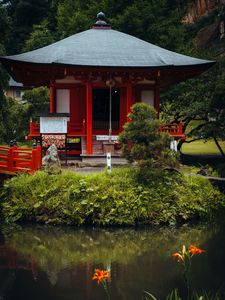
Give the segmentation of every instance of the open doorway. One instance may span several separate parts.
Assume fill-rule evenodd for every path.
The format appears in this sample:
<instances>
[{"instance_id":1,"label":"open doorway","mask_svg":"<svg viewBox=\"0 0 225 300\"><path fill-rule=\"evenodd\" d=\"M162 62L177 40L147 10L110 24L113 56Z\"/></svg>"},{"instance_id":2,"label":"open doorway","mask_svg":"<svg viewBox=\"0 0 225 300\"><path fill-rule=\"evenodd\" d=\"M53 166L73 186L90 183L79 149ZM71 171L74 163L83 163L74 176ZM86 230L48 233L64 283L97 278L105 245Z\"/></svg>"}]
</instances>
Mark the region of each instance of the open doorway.
<instances>
[{"instance_id":1,"label":"open doorway","mask_svg":"<svg viewBox=\"0 0 225 300\"><path fill-rule=\"evenodd\" d=\"M110 92L108 88L98 88L94 89L93 90L93 112L92 116L93 120L93 129L96 130L109 130L109 100L110 96L109 94ZM120 93L119 89L112 89L112 112L111 116L112 120L112 130L117 130L119 129L120 121Z\"/></svg>"}]
</instances>

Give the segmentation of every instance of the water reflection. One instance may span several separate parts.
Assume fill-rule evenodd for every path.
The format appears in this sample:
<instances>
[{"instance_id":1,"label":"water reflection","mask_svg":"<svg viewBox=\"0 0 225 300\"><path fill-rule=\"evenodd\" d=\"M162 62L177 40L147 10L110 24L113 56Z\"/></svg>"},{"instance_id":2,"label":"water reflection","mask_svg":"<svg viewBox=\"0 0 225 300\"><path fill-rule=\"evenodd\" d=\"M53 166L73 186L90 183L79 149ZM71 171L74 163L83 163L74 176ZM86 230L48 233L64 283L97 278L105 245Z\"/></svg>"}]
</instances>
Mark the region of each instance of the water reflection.
<instances>
[{"instance_id":1,"label":"water reflection","mask_svg":"<svg viewBox=\"0 0 225 300\"><path fill-rule=\"evenodd\" d=\"M157 230L145 229L83 229L42 226L8 226L2 228L2 244L9 249L15 249L18 257L22 257L30 268L21 268L19 264L11 268L3 268L0 263L0 294L3 299L55 299L68 299L84 300L107 299L104 290L91 280L95 268L111 269L111 281L110 285L111 299L137 300L141 298L141 292L145 290L150 291L164 299L166 294L175 286L184 291L182 276L182 268L171 260L171 254L181 248L182 244L193 244L200 245L207 250L206 255L194 258L192 281L196 289L204 288L212 291L222 287L225 277L222 265L225 261L223 255L225 248L225 233L213 227L209 228L200 226L192 228L184 227L179 229L173 228L162 228ZM32 269L32 261L35 257L35 273ZM1 278L7 281L3 286ZM219 250L215 252L215 242Z\"/></svg>"}]
</instances>

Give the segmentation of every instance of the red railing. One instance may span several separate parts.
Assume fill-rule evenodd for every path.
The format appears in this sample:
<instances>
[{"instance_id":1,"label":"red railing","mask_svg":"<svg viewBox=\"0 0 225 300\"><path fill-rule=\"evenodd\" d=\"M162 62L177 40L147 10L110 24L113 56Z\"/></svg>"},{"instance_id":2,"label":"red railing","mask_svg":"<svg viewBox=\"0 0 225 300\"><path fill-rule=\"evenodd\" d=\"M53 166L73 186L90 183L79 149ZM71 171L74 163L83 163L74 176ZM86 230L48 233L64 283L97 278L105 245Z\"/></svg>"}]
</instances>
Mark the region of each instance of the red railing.
<instances>
[{"instance_id":1,"label":"red railing","mask_svg":"<svg viewBox=\"0 0 225 300\"><path fill-rule=\"evenodd\" d=\"M41 165L42 158L41 151L41 146L38 145L36 149L28 148L19 148L16 146L9 147L5 146L0 146L0 173L13 174L15 174L19 172L24 172L31 173L39 169L40 169Z\"/></svg>"},{"instance_id":2,"label":"red railing","mask_svg":"<svg viewBox=\"0 0 225 300\"><path fill-rule=\"evenodd\" d=\"M166 124L161 124L160 127L160 132L163 133L167 133L172 136L183 139L185 138L185 136L183 132L183 126L182 122L178 123ZM85 118L82 123L68 122L67 125L67 134L70 136L81 136L86 134L86 127ZM40 124L31 120L30 123L30 132L29 137L32 138L40 136ZM93 133L100 134L107 134L108 131L99 130L93 129ZM118 133L119 135L119 131L115 131L117 135Z\"/></svg>"},{"instance_id":3,"label":"red railing","mask_svg":"<svg viewBox=\"0 0 225 300\"><path fill-rule=\"evenodd\" d=\"M183 132L183 125L181 121L179 124L174 123L170 124L161 124L160 127L160 132L163 133L167 133L171 136L177 137L180 138L185 138L185 136Z\"/></svg>"},{"instance_id":4,"label":"red railing","mask_svg":"<svg viewBox=\"0 0 225 300\"><path fill-rule=\"evenodd\" d=\"M86 129L86 124L84 119L83 122L78 123L72 122L67 122L67 134L71 136L80 136L85 135ZM40 124L37 122L33 122L31 119L30 124L30 129L29 138L31 139L35 137L39 137L40 135Z\"/></svg>"}]
</instances>

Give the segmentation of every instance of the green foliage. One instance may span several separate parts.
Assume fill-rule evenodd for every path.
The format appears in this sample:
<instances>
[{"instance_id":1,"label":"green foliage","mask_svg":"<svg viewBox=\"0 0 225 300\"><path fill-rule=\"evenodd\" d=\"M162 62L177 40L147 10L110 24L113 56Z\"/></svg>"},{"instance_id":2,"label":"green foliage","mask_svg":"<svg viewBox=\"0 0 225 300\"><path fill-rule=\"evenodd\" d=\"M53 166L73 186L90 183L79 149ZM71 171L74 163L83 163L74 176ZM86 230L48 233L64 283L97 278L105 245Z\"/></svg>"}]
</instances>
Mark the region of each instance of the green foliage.
<instances>
[{"instance_id":1,"label":"green foliage","mask_svg":"<svg viewBox=\"0 0 225 300\"><path fill-rule=\"evenodd\" d=\"M20 52L23 46L25 41L29 36L32 31L34 24L38 24L47 17L50 7L50 1L42 0L35 0L37 1L29 0L20 0L16 1L6 1L6 7L7 11L12 23L12 29L9 47L8 48L10 53L14 54Z\"/></svg>"},{"instance_id":2,"label":"green foliage","mask_svg":"<svg viewBox=\"0 0 225 300\"><path fill-rule=\"evenodd\" d=\"M25 92L22 98L28 102L23 104L12 98L6 97L0 93L0 99L2 98L2 102L0 102L1 109L0 118L2 121L0 125L0 143L9 143L10 140L15 139L20 142L24 142L25 138L29 131L29 121L30 117L35 117L41 112L49 112L49 90L44 87L40 87Z\"/></svg>"},{"instance_id":3,"label":"green foliage","mask_svg":"<svg viewBox=\"0 0 225 300\"><path fill-rule=\"evenodd\" d=\"M119 141L122 145L123 154L126 159L130 162L138 162L139 165L148 166L152 165L159 166L170 164L172 164L172 160L173 153L169 149L169 136L160 134L159 127L159 121L156 117L156 112L151 106L144 103L137 103L132 106L131 111L129 117L131 121L126 123L124 126L124 130L119 136Z\"/></svg>"},{"instance_id":4,"label":"green foliage","mask_svg":"<svg viewBox=\"0 0 225 300\"><path fill-rule=\"evenodd\" d=\"M219 138L223 140L225 139L224 131L225 133L225 97L224 99L225 87L224 81L225 73L224 71L225 61L222 57L213 68L208 72L204 74L197 79L190 80L175 87L163 94L163 117L167 120L178 122L178 121L182 120L184 126L184 130L191 139L214 139L222 155L223 154L222 150L217 143ZM188 127L191 122L196 125L191 128ZM193 123L193 119L198 122Z\"/></svg>"},{"instance_id":5,"label":"green foliage","mask_svg":"<svg viewBox=\"0 0 225 300\"><path fill-rule=\"evenodd\" d=\"M6 133L6 131L4 123L5 115L4 116L4 111L6 103L6 97L4 96L3 89L6 85L5 82L5 78L7 78L5 74L5 73L1 67L0 68L0 143L3 143L5 139Z\"/></svg>"},{"instance_id":6,"label":"green foliage","mask_svg":"<svg viewBox=\"0 0 225 300\"><path fill-rule=\"evenodd\" d=\"M47 20L44 20L41 24L35 25L33 25L33 29L29 37L26 41L24 46L23 47L22 51L25 52L37 49L51 44L55 41L53 33L48 29L48 25L49 27Z\"/></svg>"},{"instance_id":7,"label":"green foliage","mask_svg":"<svg viewBox=\"0 0 225 300\"><path fill-rule=\"evenodd\" d=\"M0 45L1 47L6 48L7 45L8 47L10 32L12 28L11 27L11 21L10 17L9 17L6 9L0 1L0 32L1 36ZM0 53L1 56L3 54L1 50Z\"/></svg>"},{"instance_id":8,"label":"green foliage","mask_svg":"<svg viewBox=\"0 0 225 300\"><path fill-rule=\"evenodd\" d=\"M1 36L0 43L0 55L5 55L6 47L8 45L11 26L10 19L8 16L6 8L5 8L1 2L0 3L0 38ZM4 95L4 89L7 87L8 77L6 73L0 65L0 143L3 143L5 139L6 133L6 129L4 123L5 118L4 111L5 106L6 102L6 99Z\"/></svg>"},{"instance_id":9,"label":"green foliage","mask_svg":"<svg viewBox=\"0 0 225 300\"><path fill-rule=\"evenodd\" d=\"M187 299L190 300L222 300L222 299L219 294L211 295L213 294L209 294L206 292L202 292L204 293L199 294L195 292L193 292L193 294ZM177 289L175 289L171 291L166 298L166 300L182 300L182 298L180 297L178 292ZM161 300L157 298L152 294L148 292L144 292L143 294L144 294L142 299L145 300Z\"/></svg>"},{"instance_id":10,"label":"green foliage","mask_svg":"<svg viewBox=\"0 0 225 300\"><path fill-rule=\"evenodd\" d=\"M79 225L84 224L107 225L124 225L147 224L177 224L194 220L205 220L209 218L214 218L219 212L223 213L225 205L224 195L212 188L211 184L206 179L199 177L186 177L166 171L155 169L149 171L148 176L142 184L138 179L139 171L134 168L114 170L111 174L103 173L84 176L75 173L67 172L60 175L49 175L44 172L38 172L32 176L28 175L22 175L14 178L6 182L2 194L2 211L7 222L24 221L33 221L57 224L70 224Z\"/></svg>"},{"instance_id":11,"label":"green foliage","mask_svg":"<svg viewBox=\"0 0 225 300\"><path fill-rule=\"evenodd\" d=\"M175 290L172 290L170 294L166 297L166 300L181 300L181 299L178 293L177 289L173 289ZM154 296L154 295L150 293L145 291L144 293L143 291L143 295L142 299L145 300L160 300ZM196 300L202 300L198 298L197 298Z\"/></svg>"},{"instance_id":12,"label":"green foliage","mask_svg":"<svg viewBox=\"0 0 225 300\"><path fill-rule=\"evenodd\" d=\"M23 96L23 100L27 101L27 114L29 120L29 117L34 117L38 115L40 113L49 112L49 89L46 87L40 87L38 88L34 88L31 90L26 91Z\"/></svg>"},{"instance_id":13,"label":"green foliage","mask_svg":"<svg viewBox=\"0 0 225 300\"><path fill-rule=\"evenodd\" d=\"M90 21L92 20L88 18L88 2L80 1L67 0L58 5L57 20L57 28L59 35L61 38L65 38L67 36L71 35L89 28L91 24Z\"/></svg>"},{"instance_id":14,"label":"green foliage","mask_svg":"<svg viewBox=\"0 0 225 300\"><path fill-rule=\"evenodd\" d=\"M29 123L29 119L27 116L27 105L24 105L12 98L6 98L5 104L3 109L4 119L4 134L2 134L3 141L6 143L10 143L10 140L15 139L18 141L24 141L24 139L28 132Z\"/></svg>"}]
</instances>

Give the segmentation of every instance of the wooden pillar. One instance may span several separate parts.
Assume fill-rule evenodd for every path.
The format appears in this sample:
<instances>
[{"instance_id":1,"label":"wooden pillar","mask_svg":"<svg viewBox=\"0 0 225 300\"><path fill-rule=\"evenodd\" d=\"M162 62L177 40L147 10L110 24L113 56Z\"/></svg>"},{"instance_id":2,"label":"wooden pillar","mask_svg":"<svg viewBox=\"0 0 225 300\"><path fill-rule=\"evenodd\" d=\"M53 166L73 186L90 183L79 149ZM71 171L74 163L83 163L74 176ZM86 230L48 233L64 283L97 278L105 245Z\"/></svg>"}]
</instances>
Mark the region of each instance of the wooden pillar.
<instances>
[{"instance_id":1,"label":"wooden pillar","mask_svg":"<svg viewBox=\"0 0 225 300\"><path fill-rule=\"evenodd\" d=\"M86 153L87 155L91 155L93 153L92 148L92 86L90 82L86 82L86 124L87 128L86 130L87 134L86 147Z\"/></svg>"},{"instance_id":2,"label":"wooden pillar","mask_svg":"<svg viewBox=\"0 0 225 300\"><path fill-rule=\"evenodd\" d=\"M55 89L54 84L51 83L50 86L50 113L54 113L56 109L55 100Z\"/></svg>"},{"instance_id":3,"label":"wooden pillar","mask_svg":"<svg viewBox=\"0 0 225 300\"><path fill-rule=\"evenodd\" d=\"M156 83L154 97L154 105L157 112L157 116L159 119L160 111L160 71L158 71L156 79Z\"/></svg>"},{"instance_id":4,"label":"wooden pillar","mask_svg":"<svg viewBox=\"0 0 225 300\"><path fill-rule=\"evenodd\" d=\"M132 86L131 82L128 82L127 85L127 94L126 103L126 107L127 123L129 120L128 115L130 112L132 104L132 96L133 98L132 91Z\"/></svg>"}]
</instances>

